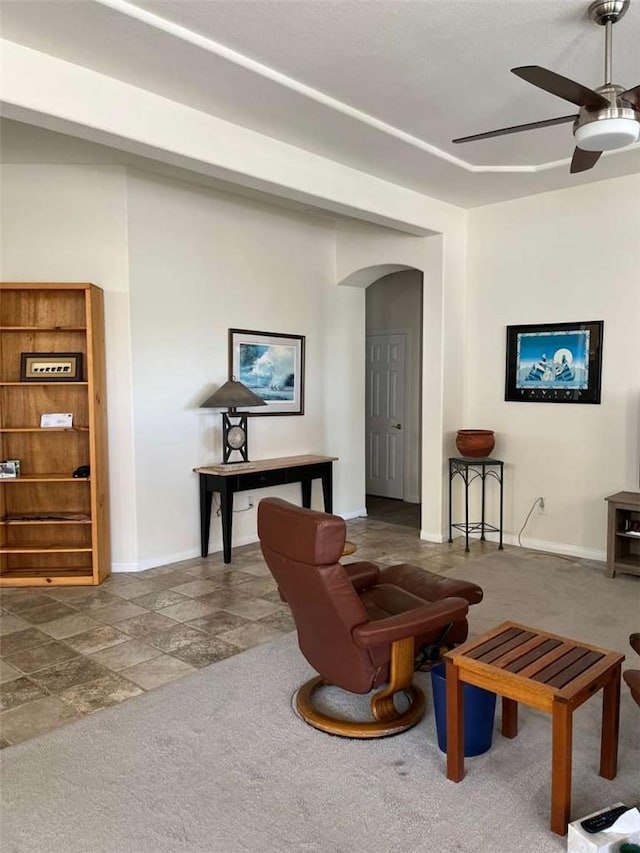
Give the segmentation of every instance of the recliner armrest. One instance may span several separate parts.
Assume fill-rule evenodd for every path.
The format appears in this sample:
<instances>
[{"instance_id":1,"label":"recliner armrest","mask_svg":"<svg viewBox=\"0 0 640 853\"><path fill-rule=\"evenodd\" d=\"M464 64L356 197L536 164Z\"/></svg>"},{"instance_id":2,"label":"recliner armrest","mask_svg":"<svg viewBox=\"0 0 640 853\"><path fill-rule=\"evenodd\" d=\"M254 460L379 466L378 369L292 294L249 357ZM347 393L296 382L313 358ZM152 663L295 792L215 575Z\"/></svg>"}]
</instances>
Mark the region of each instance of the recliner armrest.
<instances>
[{"instance_id":1,"label":"recliner armrest","mask_svg":"<svg viewBox=\"0 0 640 853\"><path fill-rule=\"evenodd\" d=\"M469 606L468 602L463 598L451 597L432 604L427 604L395 615L364 623L353 628L352 635L357 646L363 649L368 649L427 632L444 626L449 622L463 619L468 612Z\"/></svg>"},{"instance_id":2,"label":"recliner armrest","mask_svg":"<svg viewBox=\"0 0 640 853\"><path fill-rule=\"evenodd\" d=\"M366 561L359 561L342 565L350 580L356 590L361 591L371 586L377 582L380 574L380 569L376 564Z\"/></svg>"}]
</instances>

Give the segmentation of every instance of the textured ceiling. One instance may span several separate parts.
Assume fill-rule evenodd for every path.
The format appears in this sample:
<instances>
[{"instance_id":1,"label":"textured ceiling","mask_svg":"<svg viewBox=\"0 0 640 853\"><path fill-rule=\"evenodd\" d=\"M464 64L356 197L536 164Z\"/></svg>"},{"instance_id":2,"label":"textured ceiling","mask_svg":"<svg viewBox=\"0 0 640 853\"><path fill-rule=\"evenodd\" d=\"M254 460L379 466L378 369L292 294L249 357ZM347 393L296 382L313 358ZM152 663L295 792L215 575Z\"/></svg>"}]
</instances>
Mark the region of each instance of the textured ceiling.
<instances>
[{"instance_id":1,"label":"textured ceiling","mask_svg":"<svg viewBox=\"0 0 640 853\"><path fill-rule=\"evenodd\" d=\"M517 170L570 159L574 147L570 124L458 146L451 144L452 137L574 113L574 106L533 87L508 72L515 65L539 64L594 88L603 82L604 29L589 21L584 0L264 0L137 0L135 5L116 0L74 2L6 0L0 4L2 37L106 74L400 184L465 207L640 171L640 145L603 158L593 171L569 177L567 163L533 173ZM640 82L640 2L634 0L626 17L614 28L614 80L627 88ZM454 157L491 171L473 172L450 160Z\"/></svg>"}]
</instances>

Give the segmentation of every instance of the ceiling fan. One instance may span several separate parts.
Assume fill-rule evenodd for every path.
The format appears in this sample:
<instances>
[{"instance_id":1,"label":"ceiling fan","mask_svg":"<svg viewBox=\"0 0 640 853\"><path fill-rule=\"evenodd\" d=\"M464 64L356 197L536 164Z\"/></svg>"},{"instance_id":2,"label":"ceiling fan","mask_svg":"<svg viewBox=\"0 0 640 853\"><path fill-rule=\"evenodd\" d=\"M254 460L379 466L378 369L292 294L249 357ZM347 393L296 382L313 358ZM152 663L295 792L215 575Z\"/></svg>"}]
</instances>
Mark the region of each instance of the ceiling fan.
<instances>
[{"instance_id":1,"label":"ceiling fan","mask_svg":"<svg viewBox=\"0 0 640 853\"><path fill-rule=\"evenodd\" d=\"M605 27L605 84L593 90L540 66L524 66L511 69L512 73L530 83L580 107L579 113L515 126L454 139L453 143L461 143L565 123L574 122L573 132L576 144L570 168L571 173L586 171L594 166L603 152L632 144L640 139L640 84L628 90L612 82L612 27L627 11L630 0L594 0L588 10L590 16L596 23Z\"/></svg>"}]
</instances>

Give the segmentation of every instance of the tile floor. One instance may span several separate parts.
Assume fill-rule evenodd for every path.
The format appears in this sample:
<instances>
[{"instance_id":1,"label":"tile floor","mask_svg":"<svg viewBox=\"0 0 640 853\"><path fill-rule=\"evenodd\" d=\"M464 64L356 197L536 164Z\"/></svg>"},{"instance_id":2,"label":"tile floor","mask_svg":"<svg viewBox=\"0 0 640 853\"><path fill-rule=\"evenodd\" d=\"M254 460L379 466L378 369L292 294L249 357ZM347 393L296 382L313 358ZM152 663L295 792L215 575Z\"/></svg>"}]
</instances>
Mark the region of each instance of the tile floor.
<instances>
[{"instance_id":1,"label":"tile floor","mask_svg":"<svg viewBox=\"0 0 640 853\"><path fill-rule=\"evenodd\" d=\"M368 517L404 526L409 526L419 531L421 520L421 503L409 503L402 500L387 498L366 494L366 505Z\"/></svg>"},{"instance_id":2,"label":"tile floor","mask_svg":"<svg viewBox=\"0 0 640 853\"><path fill-rule=\"evenodd\" d=\"M295 630L288 606L281 601L257 544L234 549L232 564L224 565L221 553L136 573L113 574L99 587L9 588L0 589L0 747L9 746L155 688L215 662ZM359 547L354 559L372 559L383 564L409 561L441 573L463 561L476 558L484 547L495 548L495 544L475 542L469 555L464 553L462 538L450 545L420 542L417 530L368 517L348 522L348 538Z\"/></svg>"}]
</instances>

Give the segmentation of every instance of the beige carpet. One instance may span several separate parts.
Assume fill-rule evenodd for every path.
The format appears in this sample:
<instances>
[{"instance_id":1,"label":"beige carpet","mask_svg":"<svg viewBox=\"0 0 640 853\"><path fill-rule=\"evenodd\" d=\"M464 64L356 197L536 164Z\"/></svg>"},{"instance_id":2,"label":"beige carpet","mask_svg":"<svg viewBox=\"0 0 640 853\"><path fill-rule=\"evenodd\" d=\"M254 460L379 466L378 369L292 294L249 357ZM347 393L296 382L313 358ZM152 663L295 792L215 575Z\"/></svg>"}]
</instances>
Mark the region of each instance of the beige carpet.
<instances>
[{"instance_id":1,"label":"beige carpet","mask_svg":"<svg viewBox=\"0 0 640 853\"><path fill-rule=\"evenodd\" d=\"M373 742L357 742L327 736L306 726L291 710L291 694L310 673L292 636L230 658L169 685L2 752L2 853L176 853L268 851L272 853L337 853L357 851L500 853L512 850L541 853L566 850L566 841L549 832L550 726L548 716L522 707L520 733L515 741L503 739L496 730L492 750L466 762L468 776L458 785L445 780L445 757L437 748L428 677L420 674L429 696L427 716L416 728L397 737ZM473 634L508 617L626 652L626 635L637 626L640 578L605 579L601 569L559 560L494 552L473 563L474 578L486 589L486 601L472 610ZM600 698L588 701L574 716L573 815L574 819L619 800L631 804L638 802L640 713L624 689L622 699L619 774L613 782L598 777ZM451 571L463 577L468 568Z\"/></svg>"}]
</instances>

